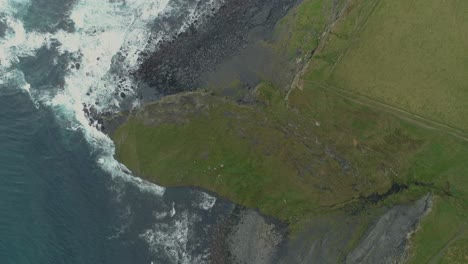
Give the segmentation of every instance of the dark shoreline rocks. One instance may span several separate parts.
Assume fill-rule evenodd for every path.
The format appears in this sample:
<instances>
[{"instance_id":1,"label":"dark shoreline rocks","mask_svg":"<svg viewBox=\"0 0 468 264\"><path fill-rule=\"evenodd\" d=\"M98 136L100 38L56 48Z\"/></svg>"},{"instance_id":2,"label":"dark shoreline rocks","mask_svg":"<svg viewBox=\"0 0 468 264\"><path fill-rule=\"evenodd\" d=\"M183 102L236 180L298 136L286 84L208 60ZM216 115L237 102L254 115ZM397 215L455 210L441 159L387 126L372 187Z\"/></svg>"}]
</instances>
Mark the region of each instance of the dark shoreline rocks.
<instances>
[{"instance_id":1,"label":"dark shoreline rocks","mask_svg":"<svg viewBox=\"0 0 468 264\"><path fill-rule=\"evenodd\" d=\"M251 89L257 85L268 71L267 66L274 60L275 55L264 48L258 46L258 41L271 41L276 23L299 1L293 0L227 0L214 15L205 19L204 23L196 26L192 26L172 40L161 43L159 48L154 52L148 53L143 58L143 63L136 73L137 78L143 83L139 91L145 101L150 101L161 96L203 88L213 88L222 85L228 86L233 82L239 82L241 89ZM249 67L252 63L256 67Z\"/></svg>"},{"instance_id":2,"label":"dark shoreline rocks","mask_svg":"<svg viewBox=\"0 0 468 264\"><path fill-rule=\"evenodd\" d=\"M263 264L276 263L279 257L279 249L287 240L288 233L287 229L287 225L273 218L264 215L256 210L247 208L240 206L236 206L229 218L220 225L213 240L213 245L211 249L211 263L224 264L246 264L250 263Z\"/></svg>"},{"instance_id":3,"label":"dark shoreline rocks","mask_svg":"<svg viewBox=\"0 0 468 264\"><path fill-rule=\"evenodd\" d=\"M223 264L271 264L336 263L367 263L371 264L386 263L401 263L405 260L411 234L415 232L422 218L430 211L432 196L429 194L412 203L394 206L390 208L373 208L364 216L354 216L341 212L329 215L317 215L301 233L293 237L289 236L287 225L273 218L263 215L255 210L236 205L227 218L219 223L215 228L210 254L210 263ZM364 220L368 226L362 234L356 233ZM352 242L357 239L357 243Z\"/></svg>"},{"instance_id":4,"label":"dark shoreline rocks","mask_svg":"<svg viewBox=\"0 0 468 264\"><path fill-rule=\"evenodd\" d=\"M290 9L303 0L227 0L217 12L209 15L179 35L167 40L163 40L155 52L145 51L140 55L141 67L131 74L139 84L136 90L136 97L140 99L142 105L156 101L166 96L183 92L203 89L213 91L218 95L229 97L240 102L246 102L254 88L263 81L268 81L280 86L289 86L295 74L295 70L287 71L274 66L287 59L279 57L273 50L268 49L262 44L275 41L273 34L278 21L286 15ZM126 115L131 114L131 102L135 97L125 95L122 104L124 111L118 114L110 113L89 114L89 118L99 123L99 128L108 135L112 135L116 129L126 121ZM156 23L154 31L159 30ZM160 28L164 23L160 21Z\"/></svg>"},{"instance_id":5,"label":"dark shoreline rocks","mask_svg":"<svg viewBox=\"0 0 468 264\"><path fill-rule=\"evenodd\" d=\"M327 214L314 216L301 232L291 236L288 229L288 225L272 217L263 214L257 210L234 204L212 192L198 187L176 187L170 189L181 192L202 191L216 198L217 210L212 212L216 223L209 227L209 234L208 241L209 263L223 264L286 264L321 263L367 263L371 264L402 263L406 259L411 235L416 231L421 220L430 211L432 202L432 195L428 194L415 201L390 207L370 207L364 214L356 215L340 210Z\"/></svg>"}]
</instances>

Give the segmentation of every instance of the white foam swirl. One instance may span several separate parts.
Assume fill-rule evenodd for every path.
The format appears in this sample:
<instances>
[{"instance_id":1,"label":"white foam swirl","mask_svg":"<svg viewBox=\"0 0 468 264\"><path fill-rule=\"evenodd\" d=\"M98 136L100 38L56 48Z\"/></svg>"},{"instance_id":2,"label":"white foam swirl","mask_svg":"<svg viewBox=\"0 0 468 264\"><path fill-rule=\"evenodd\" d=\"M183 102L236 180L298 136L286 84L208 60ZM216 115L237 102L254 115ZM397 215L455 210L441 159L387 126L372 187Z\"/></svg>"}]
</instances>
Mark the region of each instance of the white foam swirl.
<instances>
[{"instance_id":1,"label":"white foam swirl","mask_svg":"<svg viewBox=\"0 0 468 264\"><path fill-rule=\"evenodd\" d=\"M115 77L110 71L113 57L121 50L125 50L129 55L123 63L128 67L136 67L136 58L138 52L144 49L150 34L148 23L164 10L167 5L168 1L148 1L140 0L126 1L125 3L87 0L83 0L77 3L70 16L75 24L76 32L72 33L60 31L53 36L61 43L61 52L67 52L79 55L79 64L71 65L69 72L65 78L65 86L49 103L53 107L59 110L65 122L72 120L78 121L68 123L71 129L82 129L89 143L101 152L98 162L101 167L115 176L124 178L139 185L144 190L153 191L160 194L164 192L163 188L132 176L128 170L114 159L114 143L96 128L96 124L88 124L88 120L83 111L83 105L92 105L98 110L118 109L119 103L114 95L117 88ZM124 86L130 87L132 85L128 83ZM132 82L129 77L127 82Z\"/></svg>"},{"instance_id":2,"label":"white foam swirl","mask_svg":"<svg viewBox=\"0 0 468 264\"><path fill-rule=\"evenodd\" d=\"M217 198L210 195L204 192L199 192L198 194L197 192L197 197L193 202L193 206L199 207L201 209L209 211L215 204L217 200Z\"/></svg>"},{"instance_id":3,"label":"white foam swirl","mask_svg":"<svg viewBox=\"0 0 468 264\"><path fill-rule=\"evenodd\" d=\"M177 218L171 218L169 223L164 223L158 222L150 229L145 230L139 237L147 242L153 252L159 256L166 255L164 256L172 262L170 263L191 264L195 263L199 264L208 263L208 252L200 252L197 254L189 254L190 249L188 246L189 241L195 240L190 231L199 220L198 216L189 214L187 211L183 211Z\"/></svg>"}]
</instances>

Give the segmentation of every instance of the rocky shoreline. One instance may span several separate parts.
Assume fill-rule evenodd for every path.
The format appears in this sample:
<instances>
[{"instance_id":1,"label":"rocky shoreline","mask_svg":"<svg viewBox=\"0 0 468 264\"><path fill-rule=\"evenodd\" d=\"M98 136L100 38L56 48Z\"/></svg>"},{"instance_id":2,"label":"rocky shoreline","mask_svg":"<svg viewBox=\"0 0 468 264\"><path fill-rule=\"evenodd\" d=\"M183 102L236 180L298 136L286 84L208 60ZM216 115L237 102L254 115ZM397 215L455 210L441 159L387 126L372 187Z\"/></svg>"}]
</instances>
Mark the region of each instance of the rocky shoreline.
<instances>
[{"instance_id":1,"label":"rocky shoreline","mask_svg":"<svg viewBox=\"0 0 468 264\"><path fill-rule=\"evenodd\" d=\"M264 264L275 263L279 256L279 249L282 244L286 243L287 239L287 225L280 222L273 218L265 216L255 210L246 208L237 205L230 216L218 226L213 240L210 257L211 263L227 264L246 263L253 263Z\"/></svg>"},{"instance_id":2,"label":"rocky shoreline","mask_svg":"<svg viewBox=\"0 0 468 264\"><path fill-rule=\"evenodd\" d=\"M273 218L263 215L257 211L240 206L235 206L229 216L218 224L214 229L210 254L210 263L225 264L274 264L333 263L402 263L406 259L410 236L416 231L421 220L431 210L432 196L429 194L410 204L400 205L389 208L375 208L367 213L370 217L366 228L354 243L358 227L363 218L344 213L318 216L310 222L306 229L293 237L289 236L287 225Z\"/></svg>"},{"instance_id":3,"label":"rocky shoreline","mask_svg":"<svg viewBox=\"0 0 468 264\"><path fill-rule=\"evenodd\" d=\"M246 1L234 0L226 0L217 13L208 15L184 32L162 41L154 52L144 51L141 56L142 65L132 75L136 80L138 86L134 96L123 93L118 94L124 99L122 106L124 111L117 115L110 113L98 113L92 109L84 109L91 122L97 121L101 129L110 135L124 122L131 109L131 102L138 97L142 106L160 99L165 96L190 91L202 89L210 91L217 95L228 97L241 103L248 102L252 90L263 81L271 82L280 87L288 87L301 65L289 64L288 58L280 56L273 50L266 48L265 43L274 42L274 32L278 21L286 15L291 9L299 4L303 0L250 0ZM160 22L159 28L157 22L154 29L156 33L165 22ZM281 65L290 65L288 71L278 65Z\"/></svg>"},{"instance_id":4,"label":"rocky shoreline","mask_svg":"<svg viewBox=\"0 0 468 264\"><path fill-rule=\"evenodd\" d=\"M228 0L213 16L205 18L203 22L171 40L163 42L157 51L147 54L141 67L134 75L140 84L136 95L145 105L168 95L195 90L204 87L216 89L223 86L228 88L216 91L219 95L231 97L237 101L245 98L233 98L239 89L242 93L247 93L261 82L269 70L266 66L279 59L274 53L259 46L263 41L272 41L275 25L292 7L300 2L296 0L281 1L253 0L246 1ZM210 251L210 263L274 263L279 253L279 247L285 243L288 235L287 226L274 218L263 215L257 211L233 204L234 208L229 215L220 214L218 225L212 227L213 236ZM89 110L88 115L98 120L106 134L110 135L127 120L130 111L124 111L117 115L106 115L98 116ZM281 78L284 85L292 80L293 74ZM252 254L242 254L247 248ZM253 63L255 67L245 68ZM236 81L236 86L228 85ZM192 187L195 191L200 188Z\"/></svg>"},{"instance_id":5,"label":"rocky shoreline","mask_svg":"<svg viewBox=\"0 0 468 264\"><path fill-rule=\"evenodd\" d=\"M278 21L285 16L290 9L300 2L297 0L227 0L214 15L205 18L201 24L192 25L189 29L168 41L163 41L159 48L154 52L146 54L143 58L143 63L136 73L138 79L144 84L140 90L140 96L146 101L150 101L161 96L203 88L217 89L238 81L237 87L230 87L249 90L253 88L261 82L268 74L272 74L269 67L276 59L277 55L263 47L260 43L267 43L273 41L273 35L275 27ZM221 95L231 95L233 91L221 90Z\"/></svg>"}]
</instances>

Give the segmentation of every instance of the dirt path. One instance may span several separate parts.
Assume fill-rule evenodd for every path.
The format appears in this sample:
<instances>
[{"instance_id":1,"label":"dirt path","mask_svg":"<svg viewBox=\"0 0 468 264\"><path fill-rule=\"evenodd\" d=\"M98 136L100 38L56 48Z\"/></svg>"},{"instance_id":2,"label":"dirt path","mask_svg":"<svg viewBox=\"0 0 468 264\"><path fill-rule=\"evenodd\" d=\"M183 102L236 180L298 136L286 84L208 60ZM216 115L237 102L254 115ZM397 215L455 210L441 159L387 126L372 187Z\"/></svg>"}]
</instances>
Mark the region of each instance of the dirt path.
<instances>
[{"instance_id":1,"label":"dirt path","mask_svg":"<svg viewBox=\"0 0 468 264\"><path fill-rule=\"evenodd\" d=\"M311 83L316 85L322 89L327 92L338 96L354 102L360 104L379 109L392 114L402 119L420 127L424 128L443 132L468 142L468 133L458 129L454 128L442 123L432 120L423 117L404 110L381 102L375 100L355 93L313 81L308 81L304 80L303 83Z\"/></svg>"},{"instance_id":2,"label":"dirt path","mask_svg":"<svg viewBox=\"0 0 468 264\"><path fill-rule=\"evenodd\" d=\"M287 101L291 91L297 88L301 90L303 89L303 83L311 83L316 85L326 91L330 93L352 101L356 103L368 106L391 113L402 119L420 127L443 132L453 136L462 140L468 143L468 133L464 131L433 120L428 119L404 110L378 101L352 92L327 85L326 84L313 81L308 81L301 79L313 59L313 56L306 64L301 71L297 73L285 98ZM346 2L338 13L334 20L326 29L323 33L319 46L315 51L322 49L326 43L326 37L330 32L333 27L341 18L348 5L349 1ZM374 11L380 1L376 1L376 2L372 9L371 13ZM334 68L343 54L341 54L338 60L333 67ZM365 24L366 23L362 23L361 27Z\"/></svg>"}]
</instances>

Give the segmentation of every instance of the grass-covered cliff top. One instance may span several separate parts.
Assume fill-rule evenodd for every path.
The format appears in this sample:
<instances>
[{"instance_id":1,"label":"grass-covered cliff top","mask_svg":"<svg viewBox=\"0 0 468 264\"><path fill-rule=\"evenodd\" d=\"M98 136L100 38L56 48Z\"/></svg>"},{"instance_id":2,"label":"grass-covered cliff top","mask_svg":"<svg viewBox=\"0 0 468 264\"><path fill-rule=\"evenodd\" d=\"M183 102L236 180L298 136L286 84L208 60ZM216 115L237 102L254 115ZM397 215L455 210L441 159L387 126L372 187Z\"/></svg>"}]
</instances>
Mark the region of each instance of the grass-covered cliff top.
<instances>
[{"instance_id":1,"label":"grass-covered cliff top","mask_svg":"<svg viewBox=\"0 0 468 264\"><path fill-rule=\"evenodd\" d=\"M468 98L463 84L468 66L464 59L467 53L458 48L468 43L466 36L460 31L467 19L459 13L468 8L464 1L445 1L443 7L440 1L350 0L341 18L318 45L320 34L307 32L307 21L314 21L322 1L306 0L285 19L281 27L298 30L283 36L274 46L281 50L285 47L317 48L309 65L295 83L297 87L286 94L267 84L260 85L252 95L256 103L240 105L228 99L200 92L179 94L148 105L136 113L112 135L117 145L117 158L139 175L164 186L194 185L206 188L245 206L257 208L290 224L293 231L301 230L312 216L338 210L361 214L379 198L377 205L402 203L414 200L429 192L434 194L433 208L414 236L410 259L414 263L438 262L463 263L467 260L468 216L468 146L464 123L468 107L462 103ZM392 186L402 187L398 193Z\"/></svg>"}]
</instances>

